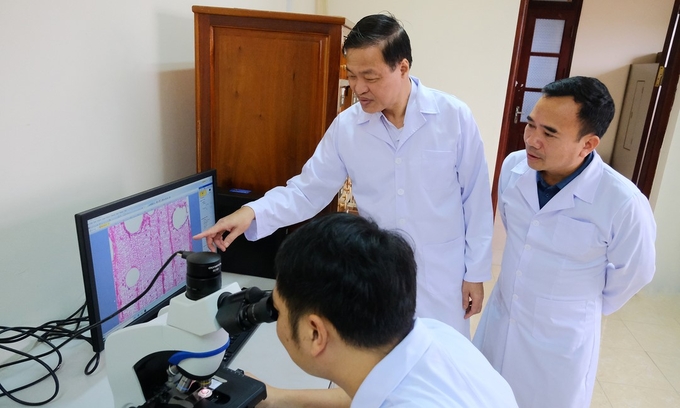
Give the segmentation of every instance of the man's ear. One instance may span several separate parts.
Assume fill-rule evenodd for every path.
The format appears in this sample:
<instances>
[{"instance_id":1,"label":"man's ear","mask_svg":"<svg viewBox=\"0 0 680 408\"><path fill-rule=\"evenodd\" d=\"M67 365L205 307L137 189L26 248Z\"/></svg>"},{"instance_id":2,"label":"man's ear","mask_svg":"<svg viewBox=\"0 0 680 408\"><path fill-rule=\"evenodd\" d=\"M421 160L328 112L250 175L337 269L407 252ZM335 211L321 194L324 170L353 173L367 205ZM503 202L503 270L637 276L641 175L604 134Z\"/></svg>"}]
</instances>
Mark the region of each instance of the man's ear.
<instances>
[{"instance_id":1,"label":"man's ear","mask_svg":"<svg viewBox=\"0 0 680 408\"><path fill-rule=\"evenodd\" d=\"M311 354L313 357L317 357L326 350L329 340L329 322L315 314L311 314L307 316L307 323L312 334L308 340Z\"/></svg>"},{"instance_id":2,"label":"man's ear","mask_svg":"<svg viewBox=\"0 0 680 408\"><path fill-rule=\"evenodd\" d=\"M583 149L581 153L584 158L594 150L598 146L600 142L600 137L592 133L588 135L582 137Z\"/></svg>"},{"instance_id":3,"label":"man's ear","mask_svg":"<svg viewBox=\"0 0 680 408\"><path fill-rule=\"evenodd\" d=\"M406 76L408 77L410 70L409 63L407 59L405 57L399 64L399 66L400 72L402 76Z\"/></svg>"}]
</instances>

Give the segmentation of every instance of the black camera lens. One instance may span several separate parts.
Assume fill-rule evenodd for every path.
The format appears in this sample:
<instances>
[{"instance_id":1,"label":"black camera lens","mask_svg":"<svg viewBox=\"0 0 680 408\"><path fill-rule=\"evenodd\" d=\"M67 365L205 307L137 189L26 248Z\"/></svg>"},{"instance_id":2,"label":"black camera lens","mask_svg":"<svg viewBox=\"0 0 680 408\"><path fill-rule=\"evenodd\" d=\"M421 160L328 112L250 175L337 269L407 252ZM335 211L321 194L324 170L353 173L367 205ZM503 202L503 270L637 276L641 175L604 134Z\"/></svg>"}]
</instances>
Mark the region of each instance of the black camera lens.
<instances>
[{"instance_id":1,"label":"black camera lens","mask_svg":"<svg viewBox=\"0 0 680 408\"><path fill-rule=\"evenodd\" d=\"M187 267L186 297L192 300L197 300L209 295L221 289L222 284L221 277L221 258L219 254L208 252L191 253L186 257Z\"/></svg>"}]
</instances>

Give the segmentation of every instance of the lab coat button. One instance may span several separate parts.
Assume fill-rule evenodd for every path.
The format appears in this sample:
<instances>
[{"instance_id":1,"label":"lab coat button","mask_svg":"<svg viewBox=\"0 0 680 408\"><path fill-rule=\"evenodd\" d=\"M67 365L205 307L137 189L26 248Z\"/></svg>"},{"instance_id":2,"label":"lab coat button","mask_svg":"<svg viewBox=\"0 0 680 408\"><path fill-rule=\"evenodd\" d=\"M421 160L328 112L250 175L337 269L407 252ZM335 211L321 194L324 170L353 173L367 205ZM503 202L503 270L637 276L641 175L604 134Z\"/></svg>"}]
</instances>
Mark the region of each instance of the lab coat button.
<instances>
[{"instance_id":1,"label":"lab coat button","mask_svg":"<svg viewBox=\"0 0 680 408\"><path fill-rule=\"evenodd\" d=\"M400 164L402 163L402 159L400 158L396 158L395 161L396 164Z\"/></svg>"},{"instance_id":2,"label":"lab coat button","mask_svg":"<svg viewBox=\"0 0 680 408\"><path fill-rule=\"evenodd\" d=\"M538 220L534 220L532 223L533 226L538 226L540 224Z\"/></svg>"},{"instance_id":3,"label":"lab coat button","mask_svg":"<svg viewBox=\"0 0 680 408\"><path fill-rule=\"evenodd\" d=\"M399 219L399 224L404 225L406 223L406 219L402 218Z\"/></svg>"},{"instance_id":4,"label":"lab coat button","mask_svg":"<svg viewBox=\"0 0 680 408\"><path fill-rule=\"evenodd\" d=\"M518 295L514 294L513 296L513 300L517 300L518 299Z\"/></svg>"},{"instance_id":5,"label":"lab coat button","mask_svg":"<svg viewBox=\"0 0 680 408\"><path fill-rule=\"evenodd\" d=\"M517 277L518 276L522 276L522 272L519 270L517 271L516 272Z\"/></svg>"},{"instance_id":6,"label":"lab coat button","mask_svg":"<svg viewBox=\"0 0 680 408\"><path fill-rule=\"evenodd\" d=\"M402 189L398 189L397 192L398 195L404 195L404 190Z\"/></svg>"},{"instance_id":7,"label":"lab coat button","mask_svg":"<svg viewBox=\"0 0 680 408\"><path fill-rule=\"evenodd\" d=\"M531 249L531 245L527 244L524 246L525 251L526 250L530 250Z\"/></svg>"},{"instance_id":8,"label":"lab coat button","mask_svg":"<svg viewBox=\"0 0 680 408\"><path fill-rule=\"evenodd\" d=\"M515 319L510 319L510 323L513 324L515 323Z\"/></svg>"}]
</instances>

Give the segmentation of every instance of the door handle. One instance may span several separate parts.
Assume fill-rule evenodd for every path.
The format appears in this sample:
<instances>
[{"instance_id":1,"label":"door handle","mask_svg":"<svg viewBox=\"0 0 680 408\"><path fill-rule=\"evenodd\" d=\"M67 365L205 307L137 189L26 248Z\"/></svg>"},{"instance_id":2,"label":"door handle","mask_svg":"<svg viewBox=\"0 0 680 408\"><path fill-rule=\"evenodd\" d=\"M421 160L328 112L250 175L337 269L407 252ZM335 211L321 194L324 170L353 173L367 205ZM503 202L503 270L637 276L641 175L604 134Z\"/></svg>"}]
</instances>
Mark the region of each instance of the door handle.
<instances>
[{"instance_id":1,"label":"door handle","mask_svg":"<svg viewBox=\"0 0 680 408\"><path fill-rule=\"evenodd\" d=\"M519 116L520 118L523 112L520 111L520 107L518 106L516 106L514 116L514 124L517 124L518 122Z\"/></svg>"}]
</instances>

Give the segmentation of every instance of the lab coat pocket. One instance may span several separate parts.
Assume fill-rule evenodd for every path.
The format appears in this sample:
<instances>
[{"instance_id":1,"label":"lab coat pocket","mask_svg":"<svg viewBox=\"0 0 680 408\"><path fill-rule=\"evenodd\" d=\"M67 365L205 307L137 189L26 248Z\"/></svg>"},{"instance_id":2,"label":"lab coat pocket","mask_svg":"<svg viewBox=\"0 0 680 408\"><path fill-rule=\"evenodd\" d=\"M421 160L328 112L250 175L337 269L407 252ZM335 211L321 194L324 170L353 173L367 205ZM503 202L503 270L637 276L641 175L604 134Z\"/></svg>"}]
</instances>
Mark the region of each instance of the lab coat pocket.
<instances>
[{"instance_id":1,"label":"lab coat pocket","mask_svg":"<svg viewBox=\"0 0 680 408\"><path fill-rule=\"evenodd\" d=\"M455 151L442 151L426 150L422 152L421 161L421 183L426 190L446 189L451 187L456 180L455 155Z\"/></svg>"},{"instance_id":2,"label":"lab coat pocket","mask_svg":"<svg viewBox=\"0 0 680 408\"><path fill-rule=\"evenodd\" d=\"M596 239L596 226L590 222L573 219L563 215L558 215L557 223L556 225L552 243L559 252L577 259L580 259L595 246Z\"/></svg>"},{"instance_id":3,"label":"lab coat pocket","mask_svg":"<svg viewBox=\"0 0 680 408\"><path fill-rule=\"evenodd\" d=\"M460 295L460 287L465 271L464 255L465 249L465 241L463 237L459 237L451 241L422 245L422 261L418 265L418 279L425 287L429 291L433 293L445 293L452 292L456 295Z\"/></svg>"},{"instance_id":4,"label":"lab coat pocket","mask_svg":"<svg viewBox=\"0 0 680 408\"><path fill-rule=\"evenodd\" d=\"M587 317L587 301L583 300L565 301L537 298L535 305L532 333L533 337L546 348L560 354L573 352L583 344L585 336L585 328Z\"/></svg>"}]
</instances>

